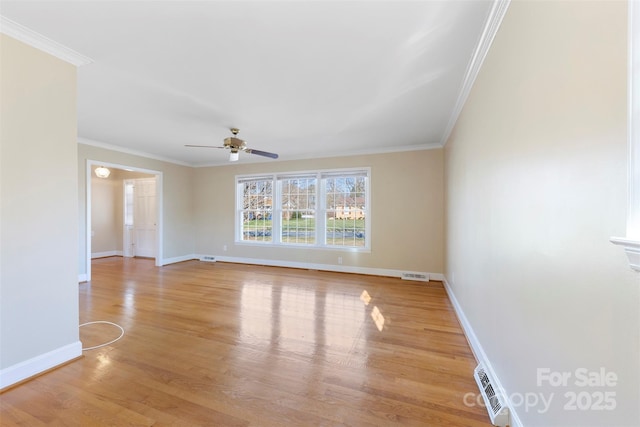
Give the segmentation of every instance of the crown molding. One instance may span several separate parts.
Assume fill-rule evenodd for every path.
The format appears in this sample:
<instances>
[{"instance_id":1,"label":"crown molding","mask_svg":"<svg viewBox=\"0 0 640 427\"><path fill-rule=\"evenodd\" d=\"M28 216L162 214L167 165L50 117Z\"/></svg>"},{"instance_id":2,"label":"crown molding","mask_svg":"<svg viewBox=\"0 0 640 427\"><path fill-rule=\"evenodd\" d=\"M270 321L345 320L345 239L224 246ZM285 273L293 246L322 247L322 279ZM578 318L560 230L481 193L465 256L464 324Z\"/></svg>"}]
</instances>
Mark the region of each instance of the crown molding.
<instances>
[{"instance_id":1,"label":"crown molding","mask_svg":"<svg viewBox=\"0 0 640 427\"><path fill-rule=\"evenodd\" d=\"M77 137L78 144L88 145L109 150L142 157L194 168L226 166L230 165L228 161L222 162L192 163L185 162L166 157L160 156L154 154L127 148L82 137ZM418 145L406 146L389 148L371 149L356 151L345 152L325 153L321 156L314 156L304 155L281 158L277 161L306 160L316 158L344 157L372 155L398 152L417 151L437 149L442 148L438 142Z\"/></svg>"},{"instance_id":2,"label":"crown molding","mask_svg":"<svg viewBox=\"0 0 640 427\"><path fill-rule=\"evenodd\" d=\"M94 62L93 59L83 55L30 29L3 16L0 16L0 32L5 34L35 48L41 50L76 66L86 65Z\"/></svg>"},{"instance_id":3,"label":"crown molding","mask_svg":"<svg viewBox=\"0 0 640 427\"><path fill-rule=\"evenodd\" d=\"M404 152L430 150L443 148L439 143L426 143L424 144L374 148L359 150L328 152L314 156L304 155L287 158L283 158L283 160L304 160L318 158L348 157L395 153Z\"/></svg>"},{"instance_id":4,"label":"crown molding","mask_svg":"<svg viewBox=\"0 0 640 427\"><path fill-rule=\"evenodd\" d=\"M494 38L498 31L505 15L511 0L495 0L486 20L484 29L478 41L478 43L470 61L455 105L444 133L440 142L441 147L445 145L450 136L469 95L486 57L488 53Z\"/></svg>"},{"instance_id":5,"label":"crown molding","mask_svg":"<svg viewBox=\"0 0 640 427\"><path fill-rule=\"evenodd\" d=\"M276 161L281 162L288 161L305 160L323 158L348 157L395 153L399 152L420 151L427 150L440 149L443 147L438 143L426 143L428 144L412 145L372 149L322 153L322 155L311 156L307 154L295 156L282 156ZM198 168L207 167L229 166L234 164L227 161L223 162L212 162L195 164L192 166Z\"/></svg>"},{"instance_id":6,"label":"crown molding","mask_svg":"<svg viewBox=\"0 0 640 427\"><path fill-rule=\"evenodd\" d=\"M189 167L194 167L194 165L190 163L180 161L166 157L160 156L153 154L141 151L131 149L111 144L101 142L82 137L78 137L77 140L78 144L88 145L109 150L137 156L146 158Z\"/></svg>"}]
</instances>

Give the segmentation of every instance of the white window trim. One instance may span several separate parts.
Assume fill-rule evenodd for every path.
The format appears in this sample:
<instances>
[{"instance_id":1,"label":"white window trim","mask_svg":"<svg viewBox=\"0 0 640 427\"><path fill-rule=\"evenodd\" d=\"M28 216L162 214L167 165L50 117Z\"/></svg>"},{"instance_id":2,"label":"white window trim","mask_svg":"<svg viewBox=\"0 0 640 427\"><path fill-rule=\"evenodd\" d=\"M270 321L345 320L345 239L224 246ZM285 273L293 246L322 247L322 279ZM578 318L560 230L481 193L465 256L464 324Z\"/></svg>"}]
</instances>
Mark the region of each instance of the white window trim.
<instances>
[{"instance_id":1,"label":"white window trim","mask_svg":"<svg viewBox=\"0 0 640 427\"><path fill-rule=\"evenodd\" d=\"M640 2L632 0L628 2L628 38L628 142L629 146L628 195L628 211L626 237L611 237L611 242L622 247L626 252L630 266L634 270L640 272Z\"/></svg>"},{"instance_id":2,"label":"white window trim","mask_svg":"<svg viewBox=\"0 0 640 427\"><path fill-rule=\"evenodd\" d=\"M234 228L235 244L241 245L267 247L284 247L288 248L358 252L369 253L371 250L371 167L359 167L357 168L329 169L263 174L236 175L234 182L236 186L234 210L235 214ZM273 240L269 242L243 240L241 234L242 225L238 214L240 201L244 197L237 181L245 179L273 179L273 200L281 200L281 191L278 178L294 177L299 175L312 174L317 177L319 193L316 202L316 211L324 213L326 207L324 199L320 194L324 194L324 181L320 178L324 174L344 173L348 174L355 172L365 172L367 177L367 183L365 191L365 196L367 203L365 213L365 247L330 245L326 244L326 237L322 231L326 225L324 219L319 217L322 215L316 215L316 244L298 244L284 243L280 241L280 216L281 210L276 209L275 202L272 208L272 234Z\"/></svg>"}]
</instances>

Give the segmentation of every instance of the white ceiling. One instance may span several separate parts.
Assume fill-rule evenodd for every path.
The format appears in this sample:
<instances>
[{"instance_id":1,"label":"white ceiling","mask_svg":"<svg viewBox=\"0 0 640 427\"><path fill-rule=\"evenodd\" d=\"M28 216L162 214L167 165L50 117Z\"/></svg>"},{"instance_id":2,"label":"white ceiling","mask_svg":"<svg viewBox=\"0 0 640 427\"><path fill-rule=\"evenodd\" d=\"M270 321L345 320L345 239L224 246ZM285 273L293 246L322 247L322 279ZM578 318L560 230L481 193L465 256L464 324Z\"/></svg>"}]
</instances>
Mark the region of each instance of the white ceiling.
<instances>
[{"instance_id":1,"label":"white ceiling","mask_svg":"<svg viewBox=\"0 0 640 427\"><path fill-rule=\"evenodd\" d=\"M397 151L442 145L450 129L467 71L493 4L491 0L405 1L3 1L0 6L2 16L92 59L93 63L81 66L78 72L78 137L195 166L228 163L227 151L183 147L187 144L219 145L235 126L251 148L279 153L282 160L374 152ZM240 162L273 160L243 153Z\"/></svg>"}]
</instances>

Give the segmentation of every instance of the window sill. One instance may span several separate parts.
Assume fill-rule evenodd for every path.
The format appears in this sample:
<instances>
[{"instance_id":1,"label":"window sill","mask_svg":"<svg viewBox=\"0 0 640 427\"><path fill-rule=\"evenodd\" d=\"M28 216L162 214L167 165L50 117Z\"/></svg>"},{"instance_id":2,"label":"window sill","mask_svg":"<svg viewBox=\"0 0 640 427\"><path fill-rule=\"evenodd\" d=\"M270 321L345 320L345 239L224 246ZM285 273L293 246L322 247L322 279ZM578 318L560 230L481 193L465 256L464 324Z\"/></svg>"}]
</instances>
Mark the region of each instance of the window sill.
<instances>
[{"instance_id":1,"label":"window sill","mask_svg":"<svg viewBox=\"0 0 640 427\"><path fill-rule=\"evenodd\" d=\"M620 246L624 249L627 255L630 266L634 271L640 272L640 240L633 240L625 238L613 237L609 240L614 244Z\"/></svg>"}]
</instances>

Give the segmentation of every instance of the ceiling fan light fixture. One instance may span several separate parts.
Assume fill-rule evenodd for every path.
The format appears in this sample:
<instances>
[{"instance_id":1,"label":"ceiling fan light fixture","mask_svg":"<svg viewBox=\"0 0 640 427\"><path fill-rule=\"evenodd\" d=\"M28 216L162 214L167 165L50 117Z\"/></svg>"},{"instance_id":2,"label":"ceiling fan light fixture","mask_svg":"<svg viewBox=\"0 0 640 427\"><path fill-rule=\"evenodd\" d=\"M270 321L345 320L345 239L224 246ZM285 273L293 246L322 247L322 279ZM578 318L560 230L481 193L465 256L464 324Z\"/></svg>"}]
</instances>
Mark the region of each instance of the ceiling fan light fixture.
<instances>
[{"instance_id":1,"label":"ceiling fan light fixture","mask_svg":"<svg viewBox=\"0 0 640 427\"><path fill-rule=\"evenodd\" d=\"M102 178L108 178L110 174L110 170L107 168L103 166L100 166L95 169L95 173L97 177Z\"/></svg>"},{"instance_id":2,"label":"ceiling fan light fixture","mask_svg":"<svg viewBox=\"0 0 640 427\"><path fill-rule=\"evenodd\" d=\"M246 141L236 137L239 131L237 128L230 128L233 136L225 138L223 146L199 145L186 144L185 147L211 148L222 149L226 149L230 150L229 162L235 162L239 160L239 152L250 154L276 159L279 157L278 154L259 150L247 147Z\"/></svg>"}]
</instances>

